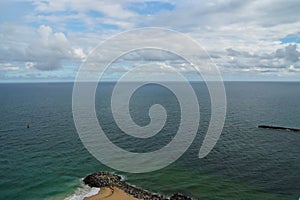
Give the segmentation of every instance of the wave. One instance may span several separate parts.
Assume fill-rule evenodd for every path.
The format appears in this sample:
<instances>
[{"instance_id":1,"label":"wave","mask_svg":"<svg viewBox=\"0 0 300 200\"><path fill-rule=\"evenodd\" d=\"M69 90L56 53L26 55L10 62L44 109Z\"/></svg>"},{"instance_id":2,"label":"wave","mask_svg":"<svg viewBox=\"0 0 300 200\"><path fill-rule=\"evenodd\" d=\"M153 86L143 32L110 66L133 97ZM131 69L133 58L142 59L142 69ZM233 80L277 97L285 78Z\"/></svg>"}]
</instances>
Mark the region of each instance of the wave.
<instances>
[{"instance_id":1,"label":"wave","mask_svg":"<svg viewBox=\"0 0 300 200\"><path fill-rule=\"evenodd\" d=\"M100 190L100 188L92 188L86 185L82 184L81 187L77 188L73 194L65 198L64 200L82 200L86 197L88 197L98 194L98 193Z\"/></svg>"}]
</instances>

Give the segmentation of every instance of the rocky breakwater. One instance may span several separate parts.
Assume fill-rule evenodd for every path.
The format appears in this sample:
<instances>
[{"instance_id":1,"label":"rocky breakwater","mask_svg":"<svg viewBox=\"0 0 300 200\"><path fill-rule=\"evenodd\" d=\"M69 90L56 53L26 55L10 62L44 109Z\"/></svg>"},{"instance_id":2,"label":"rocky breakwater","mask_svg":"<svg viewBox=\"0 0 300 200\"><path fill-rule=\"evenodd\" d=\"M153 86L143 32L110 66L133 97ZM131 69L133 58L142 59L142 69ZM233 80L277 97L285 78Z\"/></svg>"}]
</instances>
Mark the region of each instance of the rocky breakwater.
<instances>
[{"instance_id":1,"label":"rocky breakwater","mask_svg":"<svg viewBox=\"0 0 300 200\"><path fill-rule=\"evenodd\" d=\"M259 125L258 128L270 129L283 130L291 131L296 132L300 132L300 129L296 128L292 128L279 126L265 125Z\"/></svg>"},{"instance_id":2,"label":"rocky breakwater","mask_svg":"<svg viewBox=\"0 0 300 200\"><path fill-rule=\"evenodd\" d=\"M89 175L83 180L85 184L89 185L91 187L107 187L111 188L116 187L135 197L136 198L146 200L191 200L193 199L189 197L182 194L177 193L168 198L162 196L158 194L153 193L140 188L135 187L131 185L130 185L123 180L121 176L107 172L96 172L96 173Z\"/></svg>"}]
</instances>

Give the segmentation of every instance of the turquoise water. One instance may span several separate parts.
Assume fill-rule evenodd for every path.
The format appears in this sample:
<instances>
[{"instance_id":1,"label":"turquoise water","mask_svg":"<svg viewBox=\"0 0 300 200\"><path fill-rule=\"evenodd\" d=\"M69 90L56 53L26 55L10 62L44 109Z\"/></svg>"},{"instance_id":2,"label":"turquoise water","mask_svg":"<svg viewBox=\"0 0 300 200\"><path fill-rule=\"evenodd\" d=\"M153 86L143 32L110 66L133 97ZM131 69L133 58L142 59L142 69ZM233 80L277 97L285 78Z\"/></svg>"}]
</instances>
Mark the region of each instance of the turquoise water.
<instances>
[{"instance_id":1,"label":"turquoise water","mask_svg":"<svg viewBox=\"0 0 300 200\"><path fill-rule=\"evenodd\" d=\"M204 83L192 84L200 100L201 121L197 136L190 148L180 159L165 169L149 173L137 174L118 173L126 177L128 182L155 192L159 192L166 195L179 191L198 198L209 199L298 199L300 195L300 134L296 132L281 131L258 129L257 124L269 124L300 128L300 83L262 83L226 82L226 88L228 105L226 121L221 137L213 151L204 159L198 159L197 155L208 126L210 117L210 106L209 95ZM88 153L82 144L76 132L72 116L71 99L73 85L69 83L62 83L42 84L0 84L0 193L0 199L64 199L71 196L75 193L86 192L81 183L81 179L90 173L103 170L115 172L100 163ZM100 123L109 138L119 146L130 151L141 152L153 151L162 147L169 142L176 133L180 119L178 103L174 95L164 88L156 85L149 85L137 91L133 96L130 109L133 118L137 124L145 125L149 122L148 107L155 103L160 103L165 107L169 115L165 126L161 132L155 136L145 140L132 138L124 134L115 124L109 107L111 90L115 84L106 83L98 87L96 101L96 108ZM30 129L25 128L29 121Z\"/></svg>"}]
</instances>

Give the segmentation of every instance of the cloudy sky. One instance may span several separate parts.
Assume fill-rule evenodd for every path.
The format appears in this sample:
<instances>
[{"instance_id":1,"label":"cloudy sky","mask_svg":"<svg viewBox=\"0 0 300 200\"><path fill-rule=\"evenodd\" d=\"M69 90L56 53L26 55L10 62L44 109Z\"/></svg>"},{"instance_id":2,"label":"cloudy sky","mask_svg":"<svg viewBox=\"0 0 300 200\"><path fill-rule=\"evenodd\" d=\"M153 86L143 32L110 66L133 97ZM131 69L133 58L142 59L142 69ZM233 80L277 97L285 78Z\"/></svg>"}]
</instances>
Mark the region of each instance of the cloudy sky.
<instances>
[{"instance_id":1,"label":"cloudy sky","mask_svg":"<svg viewBox=\"0 0 300 200\"><path fill-rule=\"evenodd\" d=\"M175 1L164 0L158 1L124 0L112 0L108 1L100 0L27 0L23 1L15 0L1 0L0 5L0 82L28 82L51 81L73 81L80 65L95 46L116 34L136 28L149 27L157 27L166 28L181 32L195 39L208 53L219 69L224 80L261 80L284 81L300 81L300 0L215 0ZM177 66L172 55L152 52L135 52L112 67L114 73L118 71L123 72L130 68L128 63L146 62L152 57L151 61L165 69ZM108 73L108 77L113 74Z\"/></svg>"}]
</instances>

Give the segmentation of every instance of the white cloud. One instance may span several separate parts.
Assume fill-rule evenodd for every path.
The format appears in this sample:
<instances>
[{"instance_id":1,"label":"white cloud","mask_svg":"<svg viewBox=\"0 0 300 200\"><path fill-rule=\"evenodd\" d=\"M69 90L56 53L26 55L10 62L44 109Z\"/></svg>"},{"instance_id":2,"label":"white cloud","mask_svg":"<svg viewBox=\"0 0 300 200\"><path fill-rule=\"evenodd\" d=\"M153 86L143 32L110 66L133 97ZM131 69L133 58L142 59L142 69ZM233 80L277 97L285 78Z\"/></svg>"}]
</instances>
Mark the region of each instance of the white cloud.
<instances>
[{"instance_id":1,"label":"white cloud","mask_svg":"<svg viewBox=\"0 0 300 200\"><path fill-rule=\"evenodd\" d=\"M64 61L68 59L72 59L72 48L64 34L60 32L53 33L52 29L48 26L43 25L38 28L37 32L38 34L38 38L30 44L26 50L27 56L36 62L34 67L41 70L52 70L56 69L61 68Z\"/></svg>"},{"instance_id":2,"label":"white cloud","mask_svg":"<svg viewBox=\"0 0 300 200\"><path fill-rule=\"evenodd\" d=\"M74 52L75 57L79 58L80 60L84 61L87 56L83 51L83 49L81 48L74 48L73 52Z\"/></svg>"},{"instance_id":3,"label":"white cloud","mask_svg":"<svg viewBox=\"0 0 300 200\"><path fill-rule=\"evenodd\" d=\"M129 9L131 4L145 1L139 0L115 0L109 1L87 0L83 1L77 0L73 1L65 0L58 1L54 0L27 0L33 5L34 10L26 15L16 23L0 23L0 63L2 67L2 72L10 69L3 68L4 64L10 63L21 71L23 68L27 70L53 71L54 70L62 72L65 66L73 64L75 69L79 62L85 60L89 52L100 42L121 31L144 26L154 26L170 28L183 32L197 40L209 53L213 60L219 64L221 69L225 73L250 73L263 74L274 73L282 76L292 74L300 76L299 47L294 43L284 44L279 40L289 35L299 36L300 18L299 12L300 4L298 0L285 1L281 0L248 0L244 1L236 0L225 1L221 0L203 1L173 1L163 0L174 5L174 9L168 10L163 9L153 14L141 14ZM179 67L182 63L175 56L147 51L149 52L136 52L124 57L119 64L122 66L122 62L154 62ZM68 27L70 22L73 26L82 23L85 25L78 30ZM118 46L113 46L106 51L118 51ZM139 39L137 37L128 39L128 45L131 39ZM90 13L96 11L97 17ZM105 25L114 27L108 29ZM124 65L122 70L127 70Z\"/></svg>"},{"instance_id":4,"label":"white cloud","mask_svg":"<svg viewBox=\"0 0 300 200\"><path fill-rule=\"evenodd\" d=\"M94 26L98 23L106 23L118 26L122 28L132 28L133 26L130 19L138 17L138 15L130 10L126 9L127 1L108 1L88 0L82 1L78 0L70 2L69 0L63 0L59 1L53 0L46 0L44 1L33 1L33 3L36 7L35 13L29 15L29 20L45 20L54 22L58 23L63 22L63 23L67 20L74 19L81 20L85 23L90 26ZM99 13L99 15L103 15L103 17L96 17L85 14L90 11L95 11ZM75 14L73 13L60 16L56 16L55 12L66 12L69 11L73 11L77 13Z\"/></svg>"},{"instance_id":5,"label":"white cloud","mask_svg":"<svg viewBox=\"0 0 300 200\"><path fill-rule=\"evenodd\" d=\"M21 69L19 67L14 65L10 63L3 63L1 64L0 62L0 70L14 71L18 71Z\"/></svg>"},{"instance_id":6,"label":"white cloud","mask_svg":"<svg viewBox=\"0 0 300 200\"><path fill-rule=\"evenodd\" d=\"M64 63L74 63L78 62L83 58L84 54L82 49L73 47L63 32L53 32L52 28L46 25L42 25L36 30L28 28L21 27L17 25L13 26L12 25L6 28L6 34L2 35L3 43L0 47L0 63L5 63L10 62L16 63L19 67L23 67L27 69L33 69L35 68L39 70L55 70L59 69L63 67ZM22 41L23 34L25 39L26 40ZM19 29L25 31L15 31Z\"/></svg>"},{"instance_id":7,"label":"white cloud","mask_svg":"<svg viewBox=\"0 0 300 200\"><path fill-rule=\"evenodd\" d=\"M297 48L297 44L289 44L282 48L280 48L271 53L253 52L250 53L245 51L240 51L232 49L231 48L226 50L226 54L214 60L219 63L223 70L227 72L233 71L238 72L256 72L262 74L273 74L279 76L285 75L292 74L299 72L300 66L300 52Z\"/></svg>"},{"instance_id":8,"label":"white cloud","mask_svg":"<svg viewBox=\"0 0 300 200\"><path fill-rule=\"evenodd\" d=\"M123 8L121 3L116 1L107 1L87 0L83 1L77 0L71 2L68 0L63 0L59 1L53 0L46 0L42 1L33 1L36 6L36 10L40 12L44 12L46 13L60 11L74 10L75 11L87 11L91 10L98 11L108 16L109 17L117 18L121 18L122 19L131 17L135 15L134 13L127 10Z\"/></svg>"}]
</instances>

